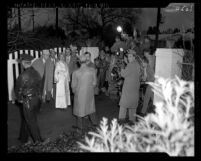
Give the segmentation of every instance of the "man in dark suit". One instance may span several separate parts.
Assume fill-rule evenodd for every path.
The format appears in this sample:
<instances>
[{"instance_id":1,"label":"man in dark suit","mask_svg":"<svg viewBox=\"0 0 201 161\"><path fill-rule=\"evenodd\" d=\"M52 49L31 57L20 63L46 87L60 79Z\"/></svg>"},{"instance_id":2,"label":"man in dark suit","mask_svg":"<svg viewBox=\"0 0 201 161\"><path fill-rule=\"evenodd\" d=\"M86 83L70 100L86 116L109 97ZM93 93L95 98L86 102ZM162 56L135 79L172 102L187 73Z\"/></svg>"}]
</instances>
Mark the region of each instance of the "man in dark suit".
<instances>
[{"instance_id":1,"label":"man in dark suit","mask_svg":"<svg viewBox=\"0 0 201 161\"><path fill-rule=\"evenodd\" d=\"M77 55L78 53L77 46L76 45L72 43L70 46L70 50L71 54L70 54L68 66L69 68L69 73L72 79L72 73L79 68L78 63L78 59Z\"/></svg>"},{"instance_id":2,"label":"man in dark suit","mask_svg":"<svg viewBox=\"0 0 201 161\"><path fill-rule=\"evenodd\" d=\"M141 110L141 113L144 115L146 115L148 111L149 107L149 103L151 99L153 103L153 101L154 93L153 93L151 85L147 84L146 87L146 89L143 102L143 106ZM143 60L143 65L145 69L145 81L148 82L154 82L154 73L153 66L152 68L149 61L145 56Z\"/></svg>"},{"instance_id":3,"label":"man in dark suit","mask_svg":"<svg viewBox=\"0 0 201 161\"><path fill-rule=\"evenodd\" d=\"M55 66L57 61L56 54L56 52L52 49L50 49L50 58L52 63L50 64L53 64L53 70L52 75L53 73L52 77L49 78L53 79L53 87L52 96L55 101L56 97L56 81L54 79Z\"/></svg>"},{"instance_id":4,"label":"man in dark suit","mask_svg":"<svg viewBox=\"0 0 201 161\"><path fill-rule=\"evenodd\" d=\"M33 142L41 142L42 140L40 133L39 127L37 121L37 114L39 110L41 103L42 90L41 89L42 83L40 74L32 67L31 66L31 61L33 58L32 56L24 54L22 54L20 58L20 62L25 69L20 75L16 81L15 92L17 99L18 105L20 110L21 120L20 134L18 139L23 143L27 142L29 138L29 136L32 138Z\"/></svg>"},{"instance_id":5,"label":"man in dark suit","mask_svg":"<svg viewBox=\"0 0 201 161\"><path fill-rule=\"evenodd\" d=\"M42 88L41 86L42 94L42 98L43 102L46 102L46 95L45 86L46 76L46 72L47 66L46 68L46 63L49 57L49 50L43 50L42 56L41 57L37 59L32 62L32 66L40 75L42 79Z\"/></svg>"}]
</instances>

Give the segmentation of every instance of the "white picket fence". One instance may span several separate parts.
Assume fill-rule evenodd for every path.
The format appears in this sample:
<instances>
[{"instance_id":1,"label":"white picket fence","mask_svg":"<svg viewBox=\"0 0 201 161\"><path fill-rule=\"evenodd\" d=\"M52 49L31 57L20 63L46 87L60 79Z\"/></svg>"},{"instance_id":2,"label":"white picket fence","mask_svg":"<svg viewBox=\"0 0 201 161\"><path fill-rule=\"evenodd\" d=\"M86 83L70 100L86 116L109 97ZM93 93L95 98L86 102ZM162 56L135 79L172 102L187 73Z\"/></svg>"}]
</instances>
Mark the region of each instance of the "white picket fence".
<instances>
[{"instance_id":1,"label":"white picket fence","mask_svg":"<svg viewBox=\"0 0 201 161\"><path fill-rule=\"evenodd\" d=\"M33 61L41 56L42 52L42 49L41 51L29 50L20 50L12 53L9 53L9 57L7 61L7 71L8 89L8 101L14 101L15 99L14 88L16 80L21 72L22 72L22 68L21 70L20 65L17 60L19 59L21 53L22 54L28 54L34 57L35 58ZM91 52L92 56L92 62L98 55L99 51L98 47L83 47L80 51L79 53L81 54L87 51ZM56 56L57 58L58 53L59 53L65 50L67 48L63 47L59 47L57 48L53 48L53 50L57 53Z\"/></svg>"},{"instance_id":2,"label":"white picket fence","mask_svg":"<svg viewBox=\"0 0 201 161\"><path fill-rule=\"evenodd\" d=\"M14 87L16 80L21 72L22 72L22 68L21 70L20 65L17 60L18 60L21 54L27 54L33 56L35 59L33 61L41 56L42 52L42 49L41 51L29 50L21 50L10 53L9 52L9 56L7 62L7 72L8 90L8 101L13 101L15 100ZM65 47L58 47L53 49L57 54L65 50Z\"/></svg>"}]
</instances>

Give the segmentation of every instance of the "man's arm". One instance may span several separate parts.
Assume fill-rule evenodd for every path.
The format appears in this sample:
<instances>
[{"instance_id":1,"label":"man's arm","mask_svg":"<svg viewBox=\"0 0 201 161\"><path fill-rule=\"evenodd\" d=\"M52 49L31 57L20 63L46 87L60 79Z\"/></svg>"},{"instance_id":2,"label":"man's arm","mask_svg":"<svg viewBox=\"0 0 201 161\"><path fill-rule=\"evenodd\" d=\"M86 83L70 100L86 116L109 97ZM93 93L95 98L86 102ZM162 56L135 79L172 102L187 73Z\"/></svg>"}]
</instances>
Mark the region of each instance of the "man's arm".
<instances>
[{"instance_id":1,"label":"man's arm","mask_svg":"<svg viewBox=\"0 0 201 161\"><path fill-rule=\"evenodd\" d=\"M129 67L129 65L126 65L128 66L124 69L121 69L121 76L125 78L126 76L130 75L131 71L132 72Z\"/></svg>"}]
</instances>

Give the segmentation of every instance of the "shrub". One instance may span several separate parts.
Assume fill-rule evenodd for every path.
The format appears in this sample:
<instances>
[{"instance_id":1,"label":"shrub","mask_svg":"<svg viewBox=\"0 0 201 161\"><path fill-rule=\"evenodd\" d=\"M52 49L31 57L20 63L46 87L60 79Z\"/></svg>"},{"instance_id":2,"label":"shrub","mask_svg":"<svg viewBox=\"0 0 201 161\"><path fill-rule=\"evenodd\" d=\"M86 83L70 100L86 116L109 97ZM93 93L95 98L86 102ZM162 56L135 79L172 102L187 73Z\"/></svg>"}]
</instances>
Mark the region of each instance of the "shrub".
<instances>
[{"instance_id":1,"label":"shrub","mask_svg":"<svg viewBox=\"0 0 201 161\"><path fill-rule=\"evenodd\" d=\"M162 97L162 101L157 103L156 106L155 113L149 114L143 118L140 117L140 121L136 124L132 126L123 125L119 125L116 119L113 120L109 127L106 117L102 120L99 128L97 128L97 132L89 132L89 136L85 136L85 140L83 143L78 141L79 147L90 152L162 152L167 154L170 156L194 156L194 112L194 83L181 80L177 77L174 79L169 79L157 78L155 83L148 83L153 87L154 93Z\"/></svg>"}]
</instances>

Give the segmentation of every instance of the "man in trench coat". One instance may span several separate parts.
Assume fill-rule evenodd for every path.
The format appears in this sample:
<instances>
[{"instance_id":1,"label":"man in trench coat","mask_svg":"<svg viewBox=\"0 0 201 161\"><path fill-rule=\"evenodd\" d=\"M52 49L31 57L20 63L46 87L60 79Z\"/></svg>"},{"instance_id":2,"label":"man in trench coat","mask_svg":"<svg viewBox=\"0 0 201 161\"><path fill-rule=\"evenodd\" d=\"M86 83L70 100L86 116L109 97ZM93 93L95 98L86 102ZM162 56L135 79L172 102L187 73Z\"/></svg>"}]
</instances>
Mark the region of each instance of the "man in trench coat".
<instances>
[{"instance_id":1,"label":"man in trench coat","mask_svg":"<svg viewBox=\"0 0 201 161\"><path fill-rule=\"evenodd\" d=\"M135 56L136 52L133 50L129 50L128 53L128 63L126 67L126 68L121 70L121 75L124 79L123 90L122 88L122 93L119 104L120 105L119 118L121 121L125 120L127 111L128 109L129 115L129 120L134 123L136 120L136 112L138 104L139 98L140 80L140 68L139 63L135 60Z\"/></svg>"},{"instance_id":2,"label":"man in trench coat","mask_svg":"<svg viewBox=\"0 0 201 161\"><path fill-rule=\"evenodd\" d=\"M97 123L97 122L95 114L96 110L95 108L94 89L96 85L96 81L97 82L95 69L91 67L88 67L87 62L86 55L84 54L83 53L80 57L81 67L72 73L72 88L74 95L74 100L73 113L77 118L77 125L78 129L83 130L83 121L84 117L89 116L90 121L94 127Z\"/></svg>"}]
</instances>

